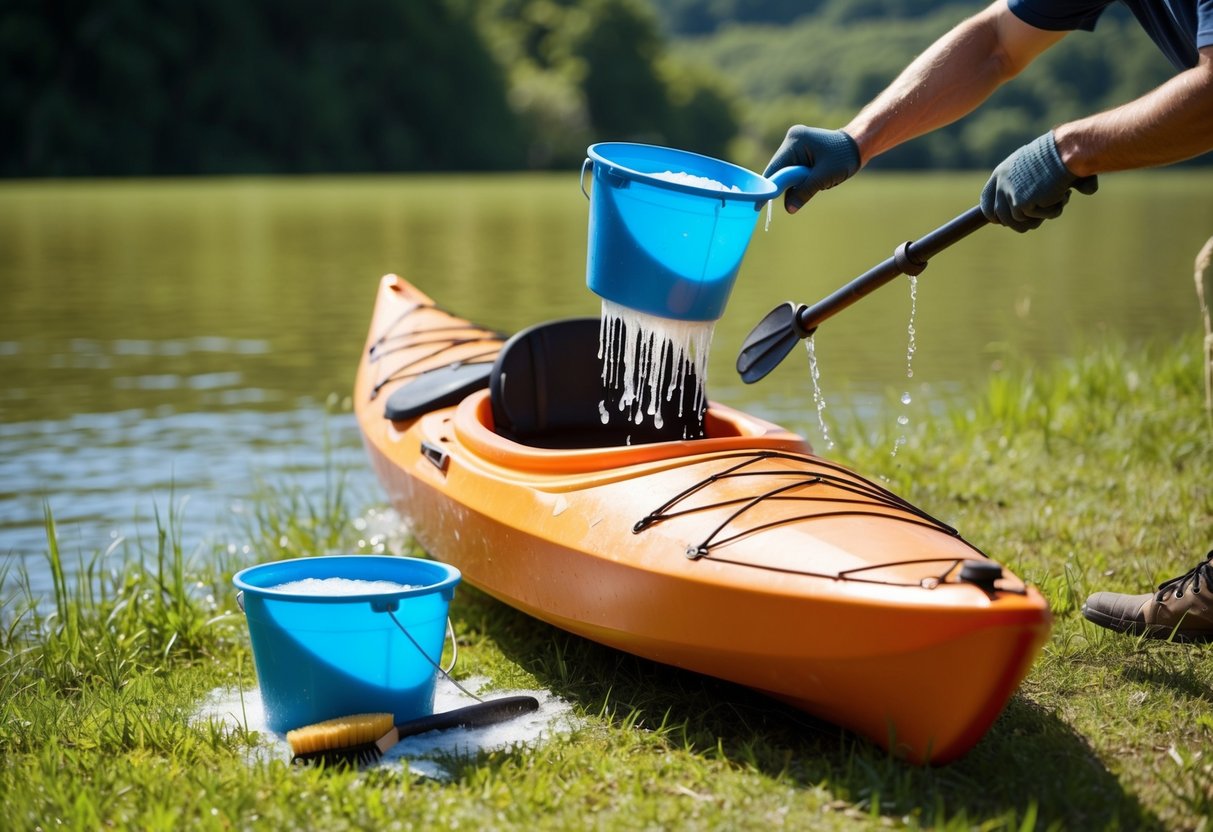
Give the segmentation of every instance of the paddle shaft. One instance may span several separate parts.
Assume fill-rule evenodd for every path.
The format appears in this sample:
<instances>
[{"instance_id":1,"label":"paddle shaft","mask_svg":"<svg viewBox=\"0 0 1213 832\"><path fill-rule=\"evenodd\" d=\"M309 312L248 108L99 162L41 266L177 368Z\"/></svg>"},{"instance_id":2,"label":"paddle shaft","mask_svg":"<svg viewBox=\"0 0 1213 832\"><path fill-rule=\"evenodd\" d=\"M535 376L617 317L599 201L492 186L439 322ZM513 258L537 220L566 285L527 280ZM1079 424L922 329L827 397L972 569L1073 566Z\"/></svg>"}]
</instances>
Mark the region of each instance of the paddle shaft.
<instances>
[{"instance_id":1,"label":"paddle shaft","mask_svg":"<svg viewBox=\"0 0 1213 832\"><path fill-rule=\"evenodd\" d=\"M894 255L853 280L813 306L801 306L796 313L796 325L806 337L827 319L902 274L919 275L932 257L988 223L980 207L976 206L916 241L908 242L899 247Z\"/></svg>"}]
</instances>

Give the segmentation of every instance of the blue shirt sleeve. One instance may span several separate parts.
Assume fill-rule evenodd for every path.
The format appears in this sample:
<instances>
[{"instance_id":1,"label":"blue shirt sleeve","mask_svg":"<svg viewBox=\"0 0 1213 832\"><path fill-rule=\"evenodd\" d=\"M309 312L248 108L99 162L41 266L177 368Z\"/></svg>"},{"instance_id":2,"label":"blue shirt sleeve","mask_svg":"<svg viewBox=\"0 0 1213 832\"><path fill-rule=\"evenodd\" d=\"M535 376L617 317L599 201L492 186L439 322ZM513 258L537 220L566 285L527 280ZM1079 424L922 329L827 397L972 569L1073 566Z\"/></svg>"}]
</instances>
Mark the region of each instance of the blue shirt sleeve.
<instances>
[{"instance_id":1,"label":"blue shirt sleeve","mask_svg":"<svg viewBox=\"0 0 1213 832\"><path fill-rule=\"evenodd\" d=\"M1130 11L1163 53L1178 70L1195 66L1198 60L1198 50L1213 45L1213 0L1120 0ZM1103 11L1116 0L1007 0L1010 11L1027 24L1049 31L1093 30Z\"/></svg>"},{"instance_id":2,"label":"blue shirt sleeve","mask_svg":"<svg viewBox=\"0 0 1213 832\"><path fill-rule=\"evenodd\" d=\"M1097 21L1104 10L1113 0L1008 0L1008 8L1020 19L1036 28L1053 31L1068 31L1078 29L1093 31ZM1212 4L1213 0L1201 0Z\"/></svg>"}]
</instances>

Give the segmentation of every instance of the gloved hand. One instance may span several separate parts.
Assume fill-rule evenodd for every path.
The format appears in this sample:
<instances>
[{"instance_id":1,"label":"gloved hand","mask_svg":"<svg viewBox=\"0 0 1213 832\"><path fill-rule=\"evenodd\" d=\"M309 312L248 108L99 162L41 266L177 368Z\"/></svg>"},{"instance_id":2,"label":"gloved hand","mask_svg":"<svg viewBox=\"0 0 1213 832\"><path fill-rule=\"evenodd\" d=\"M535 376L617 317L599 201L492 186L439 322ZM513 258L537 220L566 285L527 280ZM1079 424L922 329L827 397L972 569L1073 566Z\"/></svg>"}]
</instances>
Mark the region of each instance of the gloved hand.
<instances>
[{"instance_id":1,"label":"gloved hand","mask_svg":"<svg viewBox=\"0 0 1213 832\"><path fill-rule=\"evenodd\" d=\"M1039 227L1044 221L1060 215L1070 196L1070 189L1074 188L1087 195L1094 194L1098 187L1097 176L1077 177L1063 164L1053 134L1049 132L1015 151L996 167L983 189L980 203L982 211L990 222L1002 224L1022 233Z\"/></svg>"},{"instance_id":2,"label":"gloved hand","mask_svg":"<svg viewBox=\"0 0 1213 832\"><path fill-rule=\"evenodd\" d=\"M794 213L819 191L836 186L855 174L860 168L859 148L850 135L840 130L827 130L797 124L789 129L782 144L766 167L763 176L769 176L776 171L789 166L808 166L811 170L809 176L799 185L786 191L784 201L787 213Z\"/></svg>"}]
</instances>

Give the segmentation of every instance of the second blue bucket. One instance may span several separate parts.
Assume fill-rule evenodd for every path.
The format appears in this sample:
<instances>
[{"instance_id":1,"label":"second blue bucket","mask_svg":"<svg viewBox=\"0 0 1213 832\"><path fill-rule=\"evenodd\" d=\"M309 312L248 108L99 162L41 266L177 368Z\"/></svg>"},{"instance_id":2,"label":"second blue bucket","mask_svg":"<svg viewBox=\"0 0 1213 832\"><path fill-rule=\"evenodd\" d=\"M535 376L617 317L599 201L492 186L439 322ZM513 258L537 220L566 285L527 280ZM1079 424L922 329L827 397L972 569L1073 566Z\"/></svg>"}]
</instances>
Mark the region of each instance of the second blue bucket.
<instances>
[{"instance_id":1,"label":"second blue bucket","mask_svg":"<svg viewBox=\"0 0 1213 832\"><path fill-rule=\"evenodd\" d=\"M590 165L593 170L587 261L587 286L601 297L632 309L661 317L695 321L714 321L721 317L762 207L792 182L801 180L808 172L804 167L781 170L770 179L733 164L691 152L644 144L612 142L590 145L582 176ZM720 183L729 191L657 177L666 172L700 177Z\"/></svg>"},{"instance_id":2,"label":"second blue bucket","mask_svg":"<svg viewBox=\"0 0 1213 832\"><path fill-rule=\"evenodd\" d=\"M435 682L444 642L449 605L461 576L456 568L433 561L401 557L352 555L293 559L263 564L240 571L234 577L247 620L261 695L269 728L280 733L331 718L369 712L392 712L397 723L432 713ZM400 585L399 589L355 595L277 589L283 585L312 578L321 581L330 577L356 581L385 581Z\"/></svg>"}]
</instances>

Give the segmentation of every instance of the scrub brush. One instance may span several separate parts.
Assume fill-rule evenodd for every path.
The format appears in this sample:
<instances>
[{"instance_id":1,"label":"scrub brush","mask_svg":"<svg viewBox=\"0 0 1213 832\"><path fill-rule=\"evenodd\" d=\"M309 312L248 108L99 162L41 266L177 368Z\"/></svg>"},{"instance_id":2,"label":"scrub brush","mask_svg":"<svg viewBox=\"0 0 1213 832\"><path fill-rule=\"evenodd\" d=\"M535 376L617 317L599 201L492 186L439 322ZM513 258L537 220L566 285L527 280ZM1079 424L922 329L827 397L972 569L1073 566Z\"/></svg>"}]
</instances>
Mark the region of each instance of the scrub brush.
<instances>
[{"instance_id":1,"label":"scrub brush","mask_svg":"<svg viewBox=\"0 0 1213 832\"><path fill-rule=\"evenodd\" d=\"M460 727L478 727L497 723L538 709L538 700L530 696L510 696L478 703L450 711L418 718L394 725L391 713L368 713L337 718L289 731L286 736L293 755L292 762L302 763L321 762L328 765L343 764L359 765L373 763L403 738L437 730Z\"/></svg>"}]
</instances>

